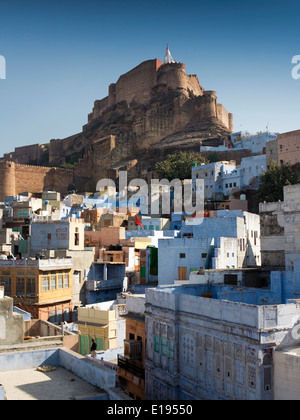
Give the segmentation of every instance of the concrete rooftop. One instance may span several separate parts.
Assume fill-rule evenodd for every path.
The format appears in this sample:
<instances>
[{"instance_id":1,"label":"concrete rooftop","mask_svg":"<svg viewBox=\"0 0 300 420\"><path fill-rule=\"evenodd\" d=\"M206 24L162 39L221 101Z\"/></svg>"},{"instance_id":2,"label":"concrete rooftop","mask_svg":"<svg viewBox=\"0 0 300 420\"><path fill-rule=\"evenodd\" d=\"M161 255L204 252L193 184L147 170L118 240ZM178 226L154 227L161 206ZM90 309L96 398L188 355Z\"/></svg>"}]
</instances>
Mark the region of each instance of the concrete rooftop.
<instances>
[{"instance_id":1,"label":"concrete rooftop","mask_svg":"<svg viewBox=\"0 0 300 420\"><path fill-rule=\"evenodd\" d=\"M96 399L107 400L108 396L106 392L94 386L83 380L61 367L56 367L56 370L50 372L44 373L34 369L29 369L5 372L0 372L0 382L4 387L6 392L7 400L81 400Z\"/></svg>"}]
</instances>

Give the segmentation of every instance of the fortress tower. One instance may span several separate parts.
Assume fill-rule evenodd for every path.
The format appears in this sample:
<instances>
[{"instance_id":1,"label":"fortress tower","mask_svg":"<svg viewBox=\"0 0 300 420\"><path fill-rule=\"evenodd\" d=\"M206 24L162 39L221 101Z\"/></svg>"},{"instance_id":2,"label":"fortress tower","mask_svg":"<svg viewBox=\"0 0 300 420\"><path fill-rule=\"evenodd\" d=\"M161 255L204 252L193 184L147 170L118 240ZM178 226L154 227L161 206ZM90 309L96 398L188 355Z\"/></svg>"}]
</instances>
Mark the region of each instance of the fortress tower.
<instances>
[{"instance_id":1,"label":"fortress tower","mask_svg":"<svg viewBox=\"0 0 300 420\"><path fill-rule=\"evenodd\" d=\"M15 177L15 163L13 162L9 162L3 161L1 162L0 163L0 200L3 201L5 196L14 196L16 192Z\"/></svg>"}]
</instances>

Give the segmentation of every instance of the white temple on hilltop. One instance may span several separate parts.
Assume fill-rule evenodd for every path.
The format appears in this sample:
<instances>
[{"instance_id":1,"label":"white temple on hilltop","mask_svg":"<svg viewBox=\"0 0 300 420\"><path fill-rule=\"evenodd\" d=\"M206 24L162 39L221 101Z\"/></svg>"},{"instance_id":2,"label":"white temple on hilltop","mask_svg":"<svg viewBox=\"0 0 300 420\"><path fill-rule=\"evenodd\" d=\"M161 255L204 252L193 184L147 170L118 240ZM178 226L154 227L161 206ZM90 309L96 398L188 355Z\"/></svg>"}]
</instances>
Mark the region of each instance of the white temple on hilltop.
<instances>
[{"instance_id":1,"label":"white temple on hilltop","mask_svg":"<svg viewBox=\"0 0 300 420\"><path fill-rule=\"evenodd\" d=\"M175 63L175 60L173 60L172 56L169 49L168 45L167 44L166 52L165 54L163 63L166 64Z\"/></svg>"}]
</instances>

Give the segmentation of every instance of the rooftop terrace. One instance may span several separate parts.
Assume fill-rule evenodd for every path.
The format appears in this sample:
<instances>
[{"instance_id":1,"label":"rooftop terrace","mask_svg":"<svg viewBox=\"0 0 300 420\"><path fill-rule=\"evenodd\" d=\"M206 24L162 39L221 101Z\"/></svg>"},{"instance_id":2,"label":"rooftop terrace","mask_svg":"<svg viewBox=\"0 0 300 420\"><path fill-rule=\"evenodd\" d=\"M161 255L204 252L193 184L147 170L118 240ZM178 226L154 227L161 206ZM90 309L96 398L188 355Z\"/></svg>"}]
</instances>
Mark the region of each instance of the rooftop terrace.
<instances>
[{"instance_id":1,"label":"rooftop terrace","mask_svg":"<svg viewBox=\"0 0 300 420\"><path fill-rule=\"evenodd\" d=\"M3 390L4 389L8 400L130 400L132 399L115 387L116 374L116 370L106 366L100 361L92 360L65 348L57 348L38 350L32 350L4 353L0 353L0 383L4 387L1 388L0 397L4 395ZM53 371L45 372L37 370L37 367L49 366L55 368Z\"/></svg>"}]
</instances>

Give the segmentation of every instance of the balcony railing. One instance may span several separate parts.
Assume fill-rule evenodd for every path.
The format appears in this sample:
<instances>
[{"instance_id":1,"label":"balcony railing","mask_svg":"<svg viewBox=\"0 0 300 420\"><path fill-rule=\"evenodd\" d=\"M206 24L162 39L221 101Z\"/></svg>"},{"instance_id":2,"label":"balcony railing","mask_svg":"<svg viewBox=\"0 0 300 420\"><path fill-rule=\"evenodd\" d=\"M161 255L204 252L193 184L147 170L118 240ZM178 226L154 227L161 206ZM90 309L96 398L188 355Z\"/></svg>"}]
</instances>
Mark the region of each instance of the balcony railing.
<instances>
[{"instance_id":1,"label":"balcony railing","mask_svg":"<svg viewBox=\"0 0 300 420\"><path fill-rule=\"evenodd\" d=\"M135 363L122 356L118 355L118 367L132 374L140 379L145 380L145 373L144 369L139 367L135 365Z\"/></svg>"},{"instance_id":2,"label":"balcony railing","mask_svg":"<svg viewBox=\"0 0 300 420\"><path fill-rule=\"evenodd\" d=\"M68 268L72 268L72 258L56 258L54 259L38 259L40 260L32 259L9 260L0 260L0 267L30 267L47 268L51 269L52 268L61 267Z\"/></svg>"}]
</instances>

